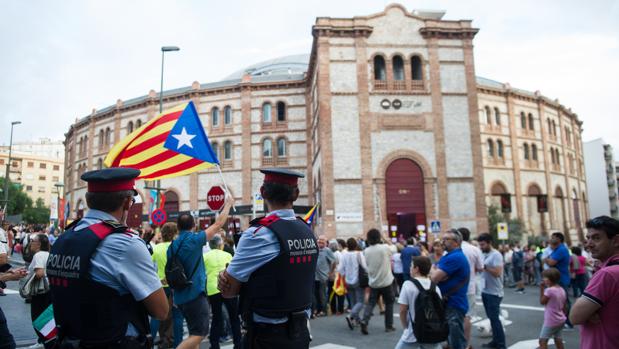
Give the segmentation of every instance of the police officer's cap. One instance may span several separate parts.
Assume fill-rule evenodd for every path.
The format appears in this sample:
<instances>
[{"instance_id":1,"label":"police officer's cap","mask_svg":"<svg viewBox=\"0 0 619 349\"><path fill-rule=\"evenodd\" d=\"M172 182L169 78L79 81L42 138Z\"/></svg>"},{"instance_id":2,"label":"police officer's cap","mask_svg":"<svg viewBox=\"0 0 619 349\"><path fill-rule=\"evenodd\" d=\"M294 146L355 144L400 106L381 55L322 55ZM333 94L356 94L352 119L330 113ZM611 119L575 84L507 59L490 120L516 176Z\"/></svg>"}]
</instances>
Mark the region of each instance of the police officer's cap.
<instances>
[{"instance_id":1,"label":"police officer's cap","mask_svg":"<svg viewBox=\"0 0 619 349\"><path fill-rule=\"evenodd\" d=\"M107 192L116 192L130 190L134 191L134 195L139 195L135 189L135 180L140 174L140 170L130 168L114 167L98 170L88 171L81 175L81 179L88 183L88 192L96 193Z\"/></svg>"},{"instance_id":2,"label":"police officer's cap","mask_svg":"<svg viewBox=\"0 0 619 349\"><path fill-rule=\"evenodd\" d=\"M266 168L259 171L265 174L264 183L276 183L285 184L293 186L296 186L298 182L298 178L304 178L303 174L298 172L286 169L280 168Z\"/></svg>"}]
</instances>

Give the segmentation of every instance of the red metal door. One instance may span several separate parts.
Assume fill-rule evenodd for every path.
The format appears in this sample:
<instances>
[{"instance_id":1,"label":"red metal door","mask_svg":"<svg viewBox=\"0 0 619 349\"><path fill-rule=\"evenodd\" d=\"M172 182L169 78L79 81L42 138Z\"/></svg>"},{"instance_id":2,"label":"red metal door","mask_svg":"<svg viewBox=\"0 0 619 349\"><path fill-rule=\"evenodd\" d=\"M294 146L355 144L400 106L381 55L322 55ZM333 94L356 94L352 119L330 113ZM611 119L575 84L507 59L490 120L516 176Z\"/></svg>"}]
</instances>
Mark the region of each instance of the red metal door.
<instances>
[{"instance_id":1,"label":"red metal door","mask_svg":"<svg viewBox=\"0 0 619 349\"><path fill-rule=\"evenodd\" d=\"M408 237L412 233L416 233L416 226L411 229L411 225L415 225L426 224L425 207L424 180L423 174L419 165L413 161L408 159L397 159L390 164L386 172L386 198L388 219L390 227L394 225L398 227L398 235Z\"/></svg>"},{"instance_id":2,"label":"red metal door","mask_svg":"<svg viewBox=\"0 0 619 349\"><path fill-rule=\"evenodd\" d=\"M135 203L137 204L133 204L128 213L127 220L126 222L128 227L133 228L140 228L142 224L142 212L143 204L141 203Z\"/></svg>"}]
</instances>

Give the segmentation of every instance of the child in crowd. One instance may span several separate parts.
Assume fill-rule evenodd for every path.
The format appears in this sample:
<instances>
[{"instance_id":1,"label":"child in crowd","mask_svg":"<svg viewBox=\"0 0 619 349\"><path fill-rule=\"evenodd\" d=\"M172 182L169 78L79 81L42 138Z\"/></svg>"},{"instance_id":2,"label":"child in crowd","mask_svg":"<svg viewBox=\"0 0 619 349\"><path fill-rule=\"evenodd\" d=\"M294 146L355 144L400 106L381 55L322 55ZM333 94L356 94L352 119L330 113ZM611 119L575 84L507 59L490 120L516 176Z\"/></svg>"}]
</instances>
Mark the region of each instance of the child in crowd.
<instances>
[{"instance_id":1,"label":"child in crowd","mask_svg":"<svg viewBox=\"0 0 619 349\"><path fill-rule=\"evenodd\" d=\"M561 335L564 324L566 320L565 309L567 299L567 295L564 289L558 284L561 276L559 270L552 267L542 271L543 281L540 285L540 304L545 305L544 316L544 321L539 338L540 349L547 349L549 339L553 337L556 348L560 349L564 348Z\"/></svg>"},{"instance_id":2,"label":"child in crowd","mask_svg":"<svg viewBox=\"0 0 619 349\"><path fill-rule=\"evenodd\" d=\"M395 349L404 349L408 348L423 349L441 349L441 344L431 344L419 343L414 335L412 319L415 319L415 302L419 294L419 290L411 281L407 280L403 284L398 301L400 305L400 318L404 331ZM410 271L411 276L417 280L428 291L431 286L431 281L428 276L432 267L432 263L429 257L421 256L413 256ZM440 297L441 295L440 289L435 285L435 290Z\"/></svg>"}]
</instances>

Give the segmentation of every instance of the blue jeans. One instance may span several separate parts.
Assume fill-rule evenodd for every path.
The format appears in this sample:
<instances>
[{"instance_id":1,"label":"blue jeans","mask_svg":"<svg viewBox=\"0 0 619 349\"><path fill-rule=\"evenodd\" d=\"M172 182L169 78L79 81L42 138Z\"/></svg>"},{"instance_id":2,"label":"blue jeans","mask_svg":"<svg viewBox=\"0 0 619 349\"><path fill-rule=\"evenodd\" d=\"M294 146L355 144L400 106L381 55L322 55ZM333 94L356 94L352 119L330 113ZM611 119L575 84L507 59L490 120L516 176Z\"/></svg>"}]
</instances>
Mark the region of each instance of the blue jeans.
<instances>
[{"instance_id":1,"label":"blue jeans","mask_svg":"<svg viewBox=\"0 0 619 349\"><path fill-rule=\"evenodd\" d=\"M446 316L448 324L449 330L448 343L451 349L464 349L467 343L465 338L464 329L464 320L465 314L462 310L448 306L446 308Z\"/></svg>"},{"instance_id":2,"label":"blue jeans","mask_svg":"<svg viewBox=\"0 0 619 349\"><path fill-rule=\"evenodd\" d=\"M183 317L181 312L176 305L173 305L172 300L172 290L168 287L164 287L164 291L168 300L170 307L171 311L168 317L169 318L163 321L168 321L172 320L173 324L173 345L175 349L182 341L183 339ZM162 322L154 318L151 318L150 328L152 338L155 339L156 335L161 323ZM164 333L160 332L160 337ZM173 317L170 319L170 315ZM163 340L165 338L159 338Z\"/></svg>"},{"instance_id":3,"label":"blue jeans","mask_svg":"<svg viewBox=\"0 0 619 349\"><path fill-rule=\"evenodd\" d=\"M500 310L500 305L503 298L498 296L486 293L482 293L482 300L487 317L488 316L492 330L492 342L497 348L502 349L506 348L505 336L502 324L499 318Z\"/></svg>"},{"instance_id":4,"label":"blue jeans","mask_svg":"<svg viewBox=\"0 0 619 349\"><path fill-rule=\"evenodd\" d=\"M351 310L350 317L358 321L361 321L361 317L360 314L363 309L364 304L364 300L365 288L359 287L357 283L356 285L348 285L348 292L347 294L350 298L349 305L351 306Z\"/></svg>"}]
</instances>

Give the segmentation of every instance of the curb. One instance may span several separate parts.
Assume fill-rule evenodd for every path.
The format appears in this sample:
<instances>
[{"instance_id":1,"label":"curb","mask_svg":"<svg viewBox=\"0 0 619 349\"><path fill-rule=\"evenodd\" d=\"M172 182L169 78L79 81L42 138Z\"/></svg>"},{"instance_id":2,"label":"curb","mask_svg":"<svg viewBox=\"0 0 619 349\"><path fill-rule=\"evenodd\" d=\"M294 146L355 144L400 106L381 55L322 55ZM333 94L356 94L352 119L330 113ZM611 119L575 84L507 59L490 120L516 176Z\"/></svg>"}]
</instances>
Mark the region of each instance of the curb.
<instances>
[{"instance_id":1,"label":"curb","mask_svg":"<svg viewBox=\"0 0 619 349\"><path fill-rule=\"evenodd\" d=\"M29 339L31 340L26 340L16 341L16 348L27 348L37 344L38 340L36 339ZM43 344L38 347L43 348Z\"/></svg>"}]
</instances>

